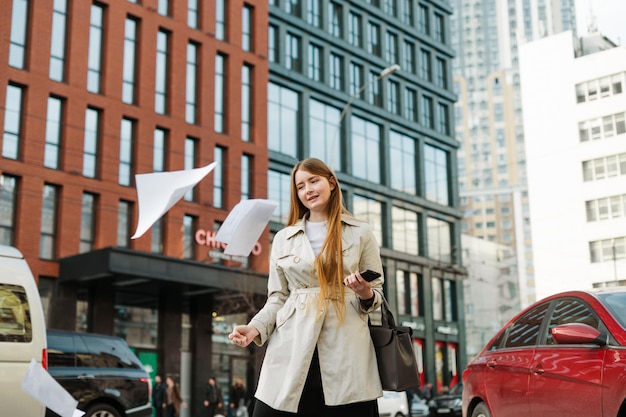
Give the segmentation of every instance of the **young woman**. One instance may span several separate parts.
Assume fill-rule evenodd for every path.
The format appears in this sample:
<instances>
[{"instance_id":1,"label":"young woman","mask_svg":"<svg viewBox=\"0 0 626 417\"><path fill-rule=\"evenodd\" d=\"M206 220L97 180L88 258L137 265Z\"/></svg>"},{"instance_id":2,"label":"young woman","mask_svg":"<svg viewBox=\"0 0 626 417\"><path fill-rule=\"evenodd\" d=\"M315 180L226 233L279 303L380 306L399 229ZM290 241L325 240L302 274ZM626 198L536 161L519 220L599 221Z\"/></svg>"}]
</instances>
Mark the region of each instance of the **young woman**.
<instances>
[{"instance_id":1,"label":"young woman","mask_svg":"<svg viewBox=\"0 0 626 417\"><path fill-rule=\"evenodd\" d=\"M259 380L253 417L323 416L328 417L378 417L377 398L383 395L375 355L368 327L368 313L379 307L382 300L382 276L370 282L364 280L358 271L369 269L383 274L378 243L367 224L354 218L343 206L340 186L334 173L321 160L310 158L296 164L291 173L291 204L287 227L276 234L272 246L268 284L268 298L265 305L247 325L236 326L229 337L236 345L247 346L253 341L258 345L268 344Z\"/></svg>"}]
</instances>

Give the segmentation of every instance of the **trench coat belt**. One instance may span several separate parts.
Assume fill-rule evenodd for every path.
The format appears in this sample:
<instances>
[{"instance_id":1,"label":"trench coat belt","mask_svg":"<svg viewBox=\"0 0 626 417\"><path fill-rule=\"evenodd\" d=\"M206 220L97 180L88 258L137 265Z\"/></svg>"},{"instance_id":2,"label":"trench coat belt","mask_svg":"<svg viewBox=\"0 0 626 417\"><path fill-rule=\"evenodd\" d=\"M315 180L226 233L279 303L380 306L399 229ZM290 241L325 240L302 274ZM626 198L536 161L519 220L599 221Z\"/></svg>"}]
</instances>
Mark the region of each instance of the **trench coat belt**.
<instances>
[{"instance_id":1,"label":"trench coat belt","mask_svg":"<svg viewBox=\"0 0 626 417\"><path fill-rule=\"evenodd\" d=\"M292 290L290 294L291 296L296 295L296 296L302 294L316 294L321 292L321 288L319 287L308 287L306 288L298 288L294 290ZM346 294L354 293L355 292L348 288L345 288L344 290Z\"/></svg>"}]
</instances>

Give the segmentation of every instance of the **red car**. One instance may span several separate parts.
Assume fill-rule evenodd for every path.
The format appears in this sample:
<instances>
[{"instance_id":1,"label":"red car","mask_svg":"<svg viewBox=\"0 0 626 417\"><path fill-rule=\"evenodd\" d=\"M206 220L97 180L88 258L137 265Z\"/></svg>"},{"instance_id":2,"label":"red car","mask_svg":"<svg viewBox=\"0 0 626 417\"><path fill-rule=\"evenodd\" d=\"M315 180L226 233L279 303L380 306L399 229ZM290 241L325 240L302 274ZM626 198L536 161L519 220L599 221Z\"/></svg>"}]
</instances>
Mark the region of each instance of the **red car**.
<instances>
[{"instance_id":1,"label":"red car","mask_svg":"<svg viewBox=\"0 0 626 417\"><path fill-rule=\"evenodd\" d=\"M594 292L572 291L550 296L528 307L507 323L469 364L463 374L462 412L464 417L626 417L626 287Z\"/></svg>"}]
</instances>

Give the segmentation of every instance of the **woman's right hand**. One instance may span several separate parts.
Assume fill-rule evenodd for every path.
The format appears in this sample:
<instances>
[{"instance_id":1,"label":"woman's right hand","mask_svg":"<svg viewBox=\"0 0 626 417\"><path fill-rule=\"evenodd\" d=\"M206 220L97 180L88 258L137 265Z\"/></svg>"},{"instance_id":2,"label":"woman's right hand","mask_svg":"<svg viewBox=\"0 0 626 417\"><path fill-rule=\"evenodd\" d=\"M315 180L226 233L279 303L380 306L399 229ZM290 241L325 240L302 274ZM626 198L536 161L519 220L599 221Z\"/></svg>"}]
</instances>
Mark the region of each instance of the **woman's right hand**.
<instances>
[{"instance_id":1,"label":"woman's right hand","mask_svg":"<svg viewBox=\"0 0 626 417\"><path fill-rule=\"evenodd\" d=\"M242 347L245 347L249 345L255 337L259 335L259 331L253 326L249 325L240 325L235 327L234 327L233 331L229 334L229 338L233 343L238 345Z\"/></svg>"}]
</instances>

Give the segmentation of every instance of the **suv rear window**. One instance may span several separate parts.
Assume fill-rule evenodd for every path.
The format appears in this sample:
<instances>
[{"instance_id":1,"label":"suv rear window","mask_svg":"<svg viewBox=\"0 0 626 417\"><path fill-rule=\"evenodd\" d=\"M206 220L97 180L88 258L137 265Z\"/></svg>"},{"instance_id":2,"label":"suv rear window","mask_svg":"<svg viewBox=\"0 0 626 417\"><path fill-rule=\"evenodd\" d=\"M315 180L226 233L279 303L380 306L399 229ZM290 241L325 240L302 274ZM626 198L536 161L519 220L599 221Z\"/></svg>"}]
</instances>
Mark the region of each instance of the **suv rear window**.
<instances>
[{"instance_id":1,"label":"suv rear window","mask_svg":"<svg viewBox=\"0 0 626 417\"><path fill-rule=\"evenodd\" d=\"M5 284L0 283L0 342L30 343L32 339L32 326L28 301L25 289L21 286Z\"/></svg>"},{"instance_id":2,"label":"suv rear window","mask_svg":"<svg viewBox=\"0 0 626 417\"><path fill-rule=\"evenodd\" d=\"M82 367L143 369L142 365L122 339L84 334L66 333L50 331L48 335L48 362L50 367Z\"/></svg>"}]
</instances>

